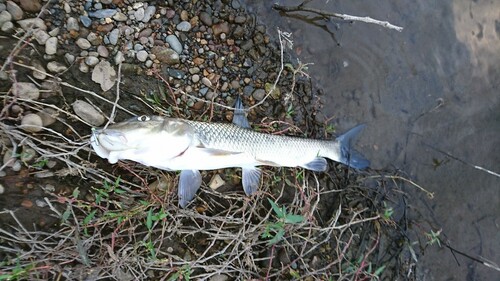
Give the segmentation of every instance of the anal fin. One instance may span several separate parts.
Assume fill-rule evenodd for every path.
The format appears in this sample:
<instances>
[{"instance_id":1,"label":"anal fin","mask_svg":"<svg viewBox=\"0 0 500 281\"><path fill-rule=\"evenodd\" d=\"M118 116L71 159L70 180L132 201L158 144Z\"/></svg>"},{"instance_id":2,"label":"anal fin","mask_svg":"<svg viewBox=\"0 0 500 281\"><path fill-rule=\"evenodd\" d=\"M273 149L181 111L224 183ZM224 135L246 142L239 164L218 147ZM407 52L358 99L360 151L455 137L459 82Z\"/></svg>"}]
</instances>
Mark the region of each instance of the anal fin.
<instances>
[{"instance_id":1,"label":"anal fin","mask_svg":"<svg viewBox=\"0 0 500 281\"><path fill-rule=\"evenodd\" d=\"M249 196L255 193L260 185L261 171L259 168L253 167L251 168L242 168L242 182L243 188L247 196L248 195Z\"/></svg>"},{"instance_id":2,"label":"anal fin","mask_svg":"<svg viewBox=\"0 0 500 281\"><path fill-rule=\"evenodd\" d=\"M197 170L182 170L180 174L178 191L179 203L180 207L184 208L194 198L196 193L201 185L202 179L200 172Z\"/></svg>"},{"instance_id":3,"label":"anal fin","mask_svg":"<svg viewBox=\"0 0 500 281\"><path fill-rule=\"evenodd\" d=\"M303 168L318 172L322 172L327 170L328 166L326 159L322 157L316 157L315 159L303 165L300 166L303 167Z\"/></svg>"}]
</instances>

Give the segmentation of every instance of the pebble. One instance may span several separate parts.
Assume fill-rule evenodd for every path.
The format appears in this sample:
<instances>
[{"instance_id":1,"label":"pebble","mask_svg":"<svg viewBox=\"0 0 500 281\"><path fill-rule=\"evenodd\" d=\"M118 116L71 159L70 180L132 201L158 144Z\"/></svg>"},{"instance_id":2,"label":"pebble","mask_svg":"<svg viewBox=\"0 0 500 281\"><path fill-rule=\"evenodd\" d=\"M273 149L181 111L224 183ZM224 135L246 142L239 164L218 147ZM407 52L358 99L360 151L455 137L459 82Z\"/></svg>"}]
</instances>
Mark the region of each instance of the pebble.
<instances>
[{"instance_id":1,"label":"pebble","mask_svg":"<svg viewBox=\"0 0 500 281\"><path fill-rule=\"evenodd\" d=\"M22 19L24 14L22 9L15 3L12 1L7 1L6 4L6 9L11 15L13 19L17 21Z\"/></svg>"},{"instance_id":2,"label":"pebble","mask_svg":"<svg viewBox=\"0 0 500 281\"><path fill-rule=\"evenodd\" d=\"M172 49L162 46L154 46L151 50L151 51L156 57L159 61L165 63L169 65L174 65L179 63L180 62L180 58L178 53Z\"/></svg>"},{"instance_id":3,"label":"pebble","mask_svg":"<svg viewBox=\"0 0 500 281\"><path fill-rule=\"evenodd\" d=\"M88 39L82 38L78 38L76 42L76 45L80 48L84 50L90 49L89 48L92 46Z\"/></svg>"},{"instance_id":4,"label":"pebble","mask_svg":"<svg viewBox=\"0 0 500 281\"><path fill-rule=\"evenodd\" d=\"M73 64L73 63L75 60L75 56L69 53L66 53L64 56L64 57L66 61L69 65Z\"/></svg>"},{"instance_id":5,"label":"pebble","mask_svg":"<svg viewBox=\"0 0 500 281\"><path fill-rule=\"evenodd\" d=\"M12 33L14 30L14 24L11 22L10 21L3 23L1 26L1 31L7 33Z\"/></svg>"},{"instance_id":6,"label":"pebble","mask_svg":"<svg viewBox=\"0 0 500 281\"><path fill-rule=\"evenodd\" d=\"M199 16L199 18L203 24L210 27L213 24L212 17L209 13L205 12L201 12Z\"/></svg>"},{"instance_id":7,"label":"pebble","mask_svg":"<svg viewBox=\"0 0 500 281\"><path fill-rule=\"evenodd\" d=\"M28 162L32 160L36 157L36 151L33 149L29 147L23 146L22 152L20 156L20 160L23 162Z\"/></svg>"},{"instance_id":8,"label":"pebble","mask_svg":"<svg viewBox=\"0 0 500 281\"><path fill-rule=\"evenodd\" d=\"M109 51L105 46L101 45L100 44L97 48L97 52L99 55L100 56L106 58L109 56Z\"/></svg>"},{"instance_id":9,"label":"pebble","mask_svg":"<svg viewBox=\"0 0 500 281\"><path fill-rule=\"evenodd\" d=\"M252 95L254 99L258 101L262 100L265 96L266 94L265 90L261 89L256 89L253 93Z\"/></svg>"},{"instance_id":10,"label":"pebble","mask_svg":"<svg viewBox=\"0 0 500 281\"><path fill-rule=\"evenodd\" d=\"M58 41L57 37L51 37L47 39L45 43L45 53L48 55L52 55L56 54L57 50Z\"/></svg>"},{"instance_id":11,"label":"pebble","mask_svg":"<svg viewBox=\"0 0 500 281\"><path fill-rule=\"evenodd\" d=\"M33 59L31 63L32 63L32 65L36 70L33 71L33 77L39 80L43 80L47 77L46 72L41 62L35 59Z\"/></svg>"},{"instance_id":12,"label":"pebble","mask_svg":"<svg viewBox=\"0 0 500 281\"><path fill-rule=\"evenodd\" d=\"M23 201L22 199L21 205L22 207L27 208L31 208L33 207L33 203L32 201L28 199L24 199Z\"/></svg>"},{"instance_id":13,"label":"pebble","mask_svg":"<svg viewBox=\"0 0 500 281\"><path fill-rule=\"evenodd\" d=\"M148 6L145 10L143 20L142 18L142 22L146 23L150 21L151 17L152 18L156 11L156 7L154 6Z\"/></svg>"},{"instance_id":14,"label":"pebble","mask_svg":"<svg viewBox=\"0 0 500 281\"><path fill-rule=\"evenodd\" d=\"M179 54L181 54L183 49L182 45L177 37L178 36L172 35L168 35L165 40L170 46L170 48L171 48Z\"/></svg>"},{"instance_id":15,"label":"pebble","mask_svg":"<svg viewBox=\"0 0 500 281\"><path fill-rule=\"evenodd\" d=\"M79 17L80 21L84 26L88 28L92 24L92 20L87 16L85 15L83 15Z\"/></svg>"},{"instance_id":16,"label":"pebble","mask_svg":"<svg viewBox=\"0 0 500 281\"><path fill-rule=\"evenodd\" d=\"M198 83L200 79L200 76L197 74L193 75L192 75L191 79L193 83Z\"/></svg>"},{"instance_id":17,"label":"pebble","mask_svg":"<svg viewBox=\"0 0 500 281\"><path fill-rule=\"evenodd\" d=\"M34 31L33 35L36 41L41 45L45 45L47 41L50 37L50 36L46 31L41 29L38 29ZM57 44L57 40L56 38L56 42Z\"/></svg>"},{"instance_id":18,"label":"pebble","mask_svg":"<svg viewBox=\"0 0 500 281\"><path fill-rule=\"evenodd\" d=\"M83 73L88 73L90 70L89 66L87 64L86 65L84 61L81 61L79 64L79 71Z\"/></svg>"},{"instance_id":19,"label":"pebble","mask_svg":"<svg viewBox=\"0 0 500 281\"><path fill-rule=\"evenodd\" d=\"M0 186L0 194L3 194L5 191L5 189L3 185L1 183Z\"/></svg>"},{"instance_id":20,"label":"pebble","mask_svg":"<svg viewBox=\"0 0 500 281\"><path fill-rule=\"evenodd\" d=\"M4 11L0 12L0 26L3 26L4 23L9 22L13 19L12 18L11 14L7 11Z\"/></svg>"},{"instance_id":21,"label":"pebble","mask_svg":"<svg viewBox=\"0 0 500 281\"><path fill-rule=\"evenodd\" d=\"M36 13L40 11L42 7L40 0L20 0L19 2L19 6L25 11L27 12Z\"/></svg>"},{"instance_id":22,"label":"pebble","mask_svg":"<svg viewBox=\"0 0 500 281\"><path fill-rule=\"evenodd\" d=\"M108 61L103 60L93 69L92 74L92 80L97 83L100 84L101 88L103 91L107 91L113 87L116 81L117 77L116 71L115 70Z\"/></svg>"},{"instance_id":23,"label":"pebble","mask_svg":"<svg viewBox=\"0 0 500 281\"><path fill-rule=\"evenodd\" d=\"M222 22L217 24L216 24L212 26L212 28L214 36L218 36L222 33L229 34L230 30L229 24L226 22Z\"/></svg>"},{"instance_id":24,"label":"pebble","mask_svg":"<svg viewBox=\"0 0 500 281\"><path fill-rule=\"evenodd\" d=\"M52 61L47 64L47 68L50 72L57 73L61 73L67 70L67 67L64 65L60 63L55 61Z\"/></svg>"},{"instance_id":25,"label":"pebble","mask_svg":"<svg viewBox=\"0 0 500 281\"><path fill-rule=\"evenodd\" d=\"M67 30L72 31L79 31L80 28L78 23L77 19L73 17L69 17L67 20L66 27Z\"/></svg>"},{"instance_id":26,"label":"pebble","mask_svg":"<svg viewBox=\"0 0 500 281\"><path fill-rule=\"evenodd\" d=\"M85 58L85 64L92 67L98 64L99 63L99 59L97 57L93 56L89 56Z\"/></svg>"},{"instance_id":27,"label":"pebble","mask_svg":"<svg viewBox=\"0 0 500 281\"><path fill-rule=\"evenodd\" d=\"M97 110L91 105L88 103L84 101L80 100L76 100L72 105L74 111L76 115L83 119L85 121L93 126L101 126L105 121L105 117Z\"/></svg>"},{"instance_id":28,"label":"pebble","mask_svg":"<svg viewBox=\"0 0 500 281\"><path fill-rule=\"evenodd\" d=\"M124 54L120 51L118 51L115 56L114 59L116 65L117 65L125 61L125 59Z\"/></svg>"},{"instance_id":29,"label":"pebble","mask_svg":"<svg viewBox=\"0 0 500 281\"><path fill-rule=\"evenodd\" d=\"M201 81L204 85L208 87L212 87L212 83L211 82L207 77L203 77L201 80Z\"/></svg>"},{"instance_id":30,"label":"pebble","mask_svg":"<svg viewBox=\"0 0 500 281\"><path fill-rule=\"evenodd\" d=\"M242 24L246 22L246 17L244 16L238 15L240 16L236 16L234 20L234 22L238 24Z\"/></svg>"},{"instance_id":31,"label":"pebble","mask_svg":"<svg viewBox=\"0 0 500 281\"><path fill-rule=\"evenodd\" d=\"M145 62L147 60L148 56L148 52L144 50L139 50L141 51L138 51L136 55L137 59L141 62Z\"/></svg>"},{"instance_id":32,"label":"pebble","mask_svg":"<svg viewBox=\"0 0 500 281\"><path fill-rule=\"evenodd\" d=\"M177 30L182 32L186 32L190 30L191 28L191 24L187 21L183 21L179 23L176 27Z\"/></svg>"},{"instance_id":33,"label":"pebble","mask_svg":"<svg viewBox=\"0 0 500 281\"><path fill-rule=\"evenodd\" d=\"M120 34L120 30L118 28L114 28L109 34L108 39L109 37L109 41L112 45L116 45L118 41Z\"/></svg>"},{"instance_id":34,"label":"pebble","mask_svg":"<svg viewBox=\"0 0 500 281\"><path fill-rule=\"evenodd\" d=\"M60 113L56 110L52 108L44 108L43 110L37 113L37 115L41 118L43 126L46 127L51 125L56 122L57 119L56 118L59 114Z\"/></svg>"},{"instance_id":35,"label":"pebble","mask_svg":"<svg viewBox=\"0 0 500 281\"><path fill-rule=\"evenodd\" d=\"M14 164L16 160L16 156L13 155L16 155L11 152L13 152L12 149L7 149L4 154L3 157L3 165L5 165L7 167L12 167Z\"/></svg>"},{"instance_id":36,"label":"pebble","mask_svg":"<svg viewBox=\"0 0 500 281\"><path fill-rule=\"evenodd\" d=\"M102 9L94 12L89 12L88 15L90 17L98 18L99 19L110 18L114 16L117 12L117 10L115 9Z\"/></svg>"},{"instance_id":37,"label":"pebble","mask_svg":"<svg viewBox=\"0 0 500 281\"><path fill-rule=\"evenodd\" d=\"M17 91L17 96L22 99L31 100L37 100L40 96L40 92L36 85L32 83L28 82L18 82L15 84L16 88L16 92L13 92L16 94Z\"/></svg>"},{"instance_id":38,"label":"pebble","mask_svg":"<svg viewBox=\"0 0 500 281\"><path fill-rule=\"evenodd\" d=\"M143 9L142 7L138 9L134 12L134 16L137 21L142 21L144 17L144 8Z\"/></svg>"},{"instance_id":39,"label":"pebble","mask_svg":"<svg viewBox=\"0 0 500 281\"><path fill-rule=\"evenodd\" d=\"M217 274L209 278L209 281L225 281L229 280L229 276L225 274Z\"/></svg>"},{"instance_id":40,"label":"pebble","mask_svg":"<svg viewBox=\"0 0 500 281\"><path fill-rule=\"evenodd\" d=\"M225 184L225 182L221 177L219 174L215 174L212 178L209 183L209 187L213 190L215 190L217 189Z\"/></svg>"},{"instance_id":41,"label":"pebble","mask_svg":"<svg viewBox=\"0 0 500 281\"><path fill-rule=\"evenodd\" d=\"M124 22L128 20L128 18L125 14L121 12L117 12L113 17L114 20L120 22Z\"/></svg>"},{"instance_id":42,"label":"pebble","mask_svg":"<svg viewBox=\"0 0 500 281\"><path fill-rule=\"evenodd\" d=\"M37 29L35 28L39 28L43 30L47 30L47 27L42 19L38 18L29 18L31 19L26 19L17 21L17 24L19 24L23 30L27 31L32 28Z\"/></svg>"},{"instance_id":43,"label":"pebble","mask_svg":"<svg viewBox=\"0 0 500 281\"><path fill-rule=\"evenodd\" d=\"M87 36L87 38L86 38L93 46L100 45L102 42L102 38L97 34L93 32L90 32Z\"/></svg>"},{"instance_id":44,"label":"pebble","mask_svg":"<svg viewBox=\"0 0 500 281\"><path fill-rule=\"evenodd\" d=\"M28 114L24 116L23 117L21 121L21 129L27 132L38 132L42 130L43 123L41 117L35 114Z\"/></svg>"}]
</instances>

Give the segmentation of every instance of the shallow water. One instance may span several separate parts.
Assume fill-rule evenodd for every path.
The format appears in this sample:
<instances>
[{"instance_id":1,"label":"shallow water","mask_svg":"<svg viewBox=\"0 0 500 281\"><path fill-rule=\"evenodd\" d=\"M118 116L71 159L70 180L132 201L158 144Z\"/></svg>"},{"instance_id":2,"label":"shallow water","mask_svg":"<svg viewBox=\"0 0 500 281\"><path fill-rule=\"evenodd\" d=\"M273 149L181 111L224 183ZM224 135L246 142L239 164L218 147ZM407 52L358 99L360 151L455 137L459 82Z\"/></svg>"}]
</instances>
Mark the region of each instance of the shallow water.
<instances>
[{"instance_id":1,"label":"shallow water","mask_svg":"<svg viewBox=\"0 0 500 281\"><path fill-rule=\"evenodd\" d=\"M372 162L372 168L393 167L404 171L413 180L435 194L435 198L429 201L424 194L415 193L412 204L435 230L443 229L442 238L449 241L452 247L472 255L483 257L500 264L500 178L479 170L447 156L432 147L442 150L465 162L500 173L500 9L500 1L466 0L444 1L400 1L388 0L376 1L322 0L313 2L310 6L334 12L371 17L405 27L402 33L366 23L319 22L325 26L319 27L296 18L282 17L271 9L273 1L246 1L249 9L255 13L260 21L269 27L276 26L293 33L295 52L302 62L314 63L309 69L309 73L324 90L325 116L335 116L334 123L343 131L359 123L367 123L367 128L358 142L358 147ZM458 264L450 250L429 247L422 260L421 280L499 280L500 273L457 255ZM300 1L279 1L285 5L294 5Z\"/></svg>"}]
</instances>

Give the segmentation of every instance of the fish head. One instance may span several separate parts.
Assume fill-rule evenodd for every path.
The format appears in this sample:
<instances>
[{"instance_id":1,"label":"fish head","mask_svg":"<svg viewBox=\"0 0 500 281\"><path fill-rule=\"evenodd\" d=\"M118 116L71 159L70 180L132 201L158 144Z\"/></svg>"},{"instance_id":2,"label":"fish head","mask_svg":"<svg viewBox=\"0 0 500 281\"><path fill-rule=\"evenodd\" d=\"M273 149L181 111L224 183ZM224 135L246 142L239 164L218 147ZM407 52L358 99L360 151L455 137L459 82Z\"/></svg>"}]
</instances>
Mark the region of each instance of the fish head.
<instances>
[{"instance_id":1,"label":"fish head","mask_svg":"<svg viewBox=\"0 0 500 281\"><path fill-rule=\"evenodd\" d=\"M154 166L161 161L166 161L183 153L192 143L194 134L191 126L179 119L166 118L158 116L138 116L130 119L126 121L114 124L102 129L94 129L91 138L91 144L94 150L100 157L108 159L110 163L115 163L121 159L126 159L136 161L150 166Z\"/></svg>"}]
</instances>

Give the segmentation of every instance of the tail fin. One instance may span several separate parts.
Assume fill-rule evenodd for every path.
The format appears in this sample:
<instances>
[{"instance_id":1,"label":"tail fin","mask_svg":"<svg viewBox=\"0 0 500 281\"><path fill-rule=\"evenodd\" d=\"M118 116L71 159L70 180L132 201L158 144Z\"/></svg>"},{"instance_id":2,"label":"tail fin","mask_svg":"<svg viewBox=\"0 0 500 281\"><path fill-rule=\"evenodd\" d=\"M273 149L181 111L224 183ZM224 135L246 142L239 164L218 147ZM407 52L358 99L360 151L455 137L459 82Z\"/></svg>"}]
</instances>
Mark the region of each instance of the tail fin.
<instances>
[{"instance_id":1,"label":"tail fin","mask_svg":"<svg viewBox=\"0 0 500 281\"><path fill-rule=\"evenodd\" d=\"M336 139L340 146L340 162L353 168L358 169L364 169L370 166L370 162L365 157L351 147L351 140L358 135L358 133L365 127L364 123L353 128Z\"/></svg>"}]
</instances>

